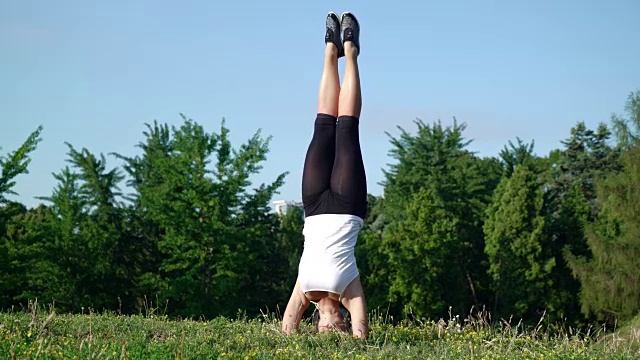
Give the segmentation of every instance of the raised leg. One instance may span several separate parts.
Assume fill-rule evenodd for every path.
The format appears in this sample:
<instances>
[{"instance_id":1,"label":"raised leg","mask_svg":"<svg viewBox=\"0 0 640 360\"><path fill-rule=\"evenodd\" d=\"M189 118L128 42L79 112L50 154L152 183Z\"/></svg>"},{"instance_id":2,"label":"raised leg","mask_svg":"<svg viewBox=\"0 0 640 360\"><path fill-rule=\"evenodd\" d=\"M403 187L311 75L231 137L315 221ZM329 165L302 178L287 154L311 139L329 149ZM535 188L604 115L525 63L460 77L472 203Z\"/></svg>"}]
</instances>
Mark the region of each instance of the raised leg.
<instances>
[{"instance_id":1,"label":"raised leg","mask_svg":"<svg viewBox=\"0 0 640 360\"><path fill-rule=\"evenodd\" d=\"M334 43L326 43L323 72L321 78L319 90L317 111L318 113L330 115L336 117L338 116L338 108L340 92L340 87L338 67L338 50Z\"/></svg>"},{"instance_id":2,"label":"raised leg","mask_svg":"<svg viewBox=\"0 0 640 360\"><path fill-rule=\"evenodd\" d=\"M360 216L363 220L366 215L367 199L367 190L366 177L359 139L359 125L362 102L360 79L358 64L359 47L359 26L356 19L350 14L344 14L342 23L345 41L344 46L346 61L345 73L340 94L336 138L336 157L331 178L331 188L333 192L339 195L343 203L348 205L349 214Z\"/></svg>"},{"instance_id":3,"label":"raised leg","mask_svg":"<svg viewBox=\"0 0 640 360\"><path fill-rule=\"evenodd\" d=\"M362 106L362 101L358 61L358 53L359 51L352 41L346 41L344 46L346 61L345 73L339 98L338 116L351 116L359 119Z\"/></svg>"},{"instance_id":4,"label":"raised leg","mask_svg":"<svg viewBox=\"0 0 640 360\"><path fill-rule=\"evenodd\" d=\"M302 198L306 210L315 203L319 196L330 187L331 174L335 158L335 138L336 118L338 110L338 103L340 88L338 70L338 54L336 46L332 43L327 43L325 49L324 66L320 84L318 99L318 113L315 123L313 137L306 154L302 183Z\"/></svg>"}]
</instances>

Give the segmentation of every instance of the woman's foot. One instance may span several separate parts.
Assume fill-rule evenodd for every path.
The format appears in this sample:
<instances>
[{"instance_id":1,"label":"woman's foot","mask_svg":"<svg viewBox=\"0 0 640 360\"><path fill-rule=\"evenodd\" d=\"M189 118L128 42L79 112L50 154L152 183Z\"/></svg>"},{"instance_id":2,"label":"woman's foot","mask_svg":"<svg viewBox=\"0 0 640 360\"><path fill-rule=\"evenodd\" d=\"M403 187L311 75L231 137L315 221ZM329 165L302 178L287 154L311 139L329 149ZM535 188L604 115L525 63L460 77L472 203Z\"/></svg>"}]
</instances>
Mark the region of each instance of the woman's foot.
<instances>
[{"instance_id":1,"label":"woman's foot","mask_svg":"<svg viewBox=\"0 0 640 360\"><path fill-rule=\"evenodd\" d=\"M359 40L360 28L358 21L352 13L346 12L342 14L341 23L341 29L343 45L344 48L348 48L352 45L355 49L357 56L360 52L360 44ZM349 42L352 44L350 45L346 44Z\"/></svg>"},{"instance_id":2,"label":"woman's foot","mask_svg":"<svg viewBox=\"0 0 640 360\"><path fill-rule=\"evenodd\" d=\"M325 43L327 44L331 43L335 45L337 52L338 59L344 55L344 51L343 44L341 40L341 32L340 21L338 17L333 11L327 14L326 22Z\"/></svg>"}]
</instances>

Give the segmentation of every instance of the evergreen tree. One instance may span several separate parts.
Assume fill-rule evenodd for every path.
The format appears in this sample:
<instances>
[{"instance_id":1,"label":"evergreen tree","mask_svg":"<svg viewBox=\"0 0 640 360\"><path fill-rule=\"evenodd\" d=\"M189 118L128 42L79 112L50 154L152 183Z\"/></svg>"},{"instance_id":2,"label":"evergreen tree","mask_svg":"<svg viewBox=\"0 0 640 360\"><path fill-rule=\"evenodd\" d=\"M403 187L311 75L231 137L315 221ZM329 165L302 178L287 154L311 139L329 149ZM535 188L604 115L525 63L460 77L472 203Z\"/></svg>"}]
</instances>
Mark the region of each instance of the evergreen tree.
<instances>
[{"instance_id":1,"label":"evergreen tree","mask_svg":"<svg viewBox=\"0 0 640 360\"><path fill-rule=\"evenodd\" d=\"M605 124L600 124L596 131L588 129L583 122L579 122L571 131L571 137L563 142L565 149L561 152L555 172L554 183L552 183L554 200L560 203L564 200L564 196L569 193L572 187L579 186L585 198L589 204L590 210L589 218L592 219L598 210L596 202L595 181L602 176L618 170L620 168L619 157L619 151L608 144L612 133Z\"/></svg>"},{"instance_id":2,"label":"evergreen tree","mask_svg":"<svg viewBox=\"0 0 640 360\"><path fill-rule=\"evenodd\" d=\"M539 312L545 309L548 296L549 275L555 264L545 233L545 220L543 214L543 192L538 176L525 165L517 165L511 178L504 177L495 193L494 200L489 208L484 228L486 236L486 251L490 265L489 271L494 281L496 315L507 318L512 315L530 320L535 319Z\"/></svg>"},{"instance_id":3,"label":"evergreen tree","mask_svg":"<svg viewBox=\"0 0 640 360\"><path fill-rule=\"evenodd\" d=\"M21 174L28 174L28 166L31 160L29 156L36 148L38 143L41 141L40 135L42 131L42 126L39 126L26 140L18 149L6 155L0 157L0 204L6 204L8 200L5 195L17 195L12 189L15 185L15 177Z\"/></svg>"},{"instance_id":4,"label":"evergreen tree","mask_svg":"<svg viewBox=\"0 0 640 360\"><path fill-rule=\"evenodd\" d=\"M16 271L15 245L13 241L7 238L6 234L8 222L15 216L23 215L27 209L21 204L11 201L6 197L9 195L18 195L13 189L15 185L15 178L20 175L28 173L28 166L31 160L30 155L36 148L41 139L42 126L39 126L25 141L19 148L4 156L0 156L0 260L0 290L0 308L9 307L13 302L13 298L18 295L19 289L19 284L22 280L23 275Z\"/></svg>"},{"instance_id":5,"label":"evergreen tree","mask_svg":"<svg viewBox=\"0 0 640 360\"><path fill-rule=\"evenodd\" d=\"M56 220L51 235L41 241L48 244L51 250L60 255L52 261L64 275L65 282L59 286L70 291L59 293L56 302L64 309L76 310L82 307L91 307L97 309L116 309L121 303L127 307L134 303L132 276L130 272L135 270L136 266L128 258L138 250L128 240L125 224L125 213L118 188L123 176L117 167L107 171L106 158L102 155L98 158L86 149L77 150L68 144L68 161L73 167L67 167L53 176L59 181L51 196L41 198L51 204L52 213Z\"/></svg>"},{"instance_id":6,"label":"evergreen tree","mask_svg":"<svg viewBox=\"0 0 640 360\"><path fill-rule=\"evenodd\" d=\"M49 197L39 198L49 203L50 215L53 219L51 228L51 232L47 238L41 240L52 243L51 252L54 257L53 261L58 268L62 275L53 285L61 289L55 298L56 306L60 311L76 311L83 306L87 307L91 306L91 296L81 287L81 281L90 274L92 264L88 257L89 248L81 235L82 225L86 222L87 216L86 211L87 205L85 200L80 193L79 175L72 171L69 167L65 167L61 172L53 175L57 182L56 186Z\"/></svg>"},{"instance_id":7,"label":"evergreen tree","mask_svg":"<svg viewBox=\"0 0 640 360\"><path fill-rule=\"evenodd\" d=\"M628 320L640 312L640 233L640 147L636 146L624 152L622 159L624 167L621 172L613 174L598 182L597 189L602 208L594 223L586 225L587 243L591 256L577 256L566 251L570 266L581 285L580 298L583 312L611 322Z\"/></svg>"},{"instance_id":8,"label":"evergreen tree","mask_svg":"<svg viewBox=\"0 0 640 360\"><path fill-rule=\"evenodd\" d=\"M68 293L76 290L67 286L65 271L58 265L61 254L52 239L56 218L51 214L51 210L43 205L27 210L25 213L12 217L7 224L6 237L10 245L10 254L14 295L9 303L14 305L20 303L24 305L30 300L38 299L41 303L48 304L57 303L61 299L65 299ZM62 311L70 309L61 306Z\"/></svg>"},{"instance_id":9,"label":"evergreen tree","mask_svg":"<svg viewBox=\"0 0 640 360\"><path fill-rule=\"evenodd\" d=\"M520 138L517 138L517 146L511 141L508 142L509 147L505 146L499 155L504 167L504 176L509 177L512 175L518 165L524 165L531 166L534 161L535 161L536 157L533 152L534 146L534 140L529 144L524 143Z\"/></svg>"},{"instance_id":10,"label":"evergreen tree","mask_svg":"<svg viewBox=\"0 0 640 360\"><path fill-rule=\"evenodd\" d=\"M446 210L443 203L432 188L426 187L419 191L405 211L405 219L391 224L388 231L383 238L384 248L389 259L390 275L392 280L389 292L389 298L397 310L401 305L405 313L418 316L437 317L446 313L449 305L455 305L456 311L468 311L467 305L474 305L469 290L469 285L466 280L464 270L456 259L465 252L464 245L457 236L459 232L459 224L454 215Z\"/></svg>"},{"instance_id":11,"label":"evergreen tree","mask_svg":"<svg viewBox=\"0 0 640 360\"><path fill-rule=\"evenodd\" d=\"M138 250L130 243L125 230L124 210L120 200L119 184L125 178L119 168L107 169L106 159L103 154L98 158L86 149L78 151L68 144L69 161L78 172L79 190L78 194L83 201L85 217L80 227L80 239L88 251L83 256L88 266L78 285L78 292L86 294L85 306L89 305L99 309L104 308L116 308L119 299L126 304L130 304L133 300L131 292L133 285L130 280L129 272L136 267L129 261L128 256Z\"/></svg>"},{"instance_id":12,"label":"evergreen tree","mask_svg":"<svg viewBox=\"0 0 640 360\"><path fill-rule=\"evenodd\" d=\"M619 151L608 144L611 134L607 126L601 123L595 131L587 128L584 123L578 123L571 131L571 136L563 142L565 148L554 154L549 180L547 182L545 196L545 215L548 226L548 235L551 240L551 250L554 255L556 264L551 275L553 290L549 295L547 310L553 315L574 323L583 321L578 302L574 301L579 296L580 284L572 275L565 255L571 253L577 256L590 256L584 232L585 225L594 220L600 210L596 198L595 183L599 179L620 169Z\"/></svg>"},{"instance_id":13,"label":"evergreen tree","mask_svg":"<svg viewBox=\"0 0 640 360\"><path fill-rule=\"evenodd\" d=\"M484 212L501 171L496 161L479 159L465 149L469 142L463 139L462 134L465 126L456 123L451 127L443 127L439 122L431 126L417 120L417 135L412 135L402 129L399 138L391 138L392 148L390 155L396 161L385 174L384 216L388 225L384 228L380 250L388 259L389 263L383 266L394 270L373 269L374 277L380 280L384 279L390 287L391 311L400 312L404 304L410 304L413 312L431 317L445 316L445 307L451 305L457 313L464 314L474 305L484 304L488 298L489 284L485 269L484 241L482 231ZM423 259L427 262L411 263L415 259Z\"/></svg>"},{"instance_id":14,"label":"evergreen tree","mask_svg":"<svg viewBox=\"0 0 640 360\"><path fill-rule=\"evenodd\" d=\"M0 308L10 308L14 303L14 298L19 294L21 285L25 282L24 275L17 270L18 262L16 256L15 241L7 237L7 231L12 219L23 215L27 210L25 206L16 202L10 202L0 207L0 260L0 289Z\"/></svg>"}]
</instances>

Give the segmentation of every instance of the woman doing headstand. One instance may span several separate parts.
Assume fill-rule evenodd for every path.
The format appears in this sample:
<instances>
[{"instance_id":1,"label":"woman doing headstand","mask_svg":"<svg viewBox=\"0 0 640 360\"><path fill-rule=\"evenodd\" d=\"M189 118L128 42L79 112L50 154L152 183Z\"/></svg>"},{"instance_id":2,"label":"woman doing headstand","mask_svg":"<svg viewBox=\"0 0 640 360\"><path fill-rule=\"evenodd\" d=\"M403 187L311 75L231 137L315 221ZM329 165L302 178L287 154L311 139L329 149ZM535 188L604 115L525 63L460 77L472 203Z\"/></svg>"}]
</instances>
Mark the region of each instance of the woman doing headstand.
<instances>
[{"instance_id":1,"label":"woman doing headstand","mask_svg":"<svg viewBox=\"0 0 640 360\"><path fill-rule=\"evenodd\" d=\"M340 20L335 13L329 13L326 20L324 67L320 83L317 116L315 120L313 136L305 158L302 183L302 196L305 215L304 233L305 241L298 271L298 278L284 314L282 329L287 334L297 330L303 314L311 302L317 302L320 315L318 328L320 332L346 328L340 310L340 302L350 312L353 335L363 338L369 334L365 299L353 250L367 210L367 189L365 171L360 148L358 127L362 101L357 58L360 51L359 37L360 29L358 21L352 13L344 13ZM344 56L346 60L345 73L341 89L338 71L338 59Z\"/></svg>"}]
</instances>

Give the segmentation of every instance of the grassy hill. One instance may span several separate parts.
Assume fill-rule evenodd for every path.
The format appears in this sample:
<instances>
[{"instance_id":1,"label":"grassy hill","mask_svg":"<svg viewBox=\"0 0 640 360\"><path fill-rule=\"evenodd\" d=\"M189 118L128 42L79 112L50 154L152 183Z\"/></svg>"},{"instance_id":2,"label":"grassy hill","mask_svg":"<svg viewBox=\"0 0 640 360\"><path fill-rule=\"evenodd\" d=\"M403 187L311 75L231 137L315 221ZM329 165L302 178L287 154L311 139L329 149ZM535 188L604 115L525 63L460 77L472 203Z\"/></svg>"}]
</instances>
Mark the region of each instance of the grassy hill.
<instances>
[{"instance_id":1,"label":"grassy hill","mask_svg":"<svg viewBox=\"0 0 640 360\"><path fill-rule=\"evenodd\" d=\"M456 316L447 321L431 322L404 322L394 325L382 317L373 316L370 336L367 341L360 341L345 334L315 334L312 324L304 322L300 334L288 337L281 334L278 318L269 314L257 319L233 319L217 318L209 321L171 320L161 316L120 316L113 314L58 315L54 313L32 311L26 312L0 313L0 358L19 359L259 359L275 358L280 359L468 359L616 359L639 358L640 318L635 323L621 329L617 337L599 335L600 331L593 331L588 334L579 334L569 330L544 330L541 326L529 329L505 323L491 328L482 321L458 322Z\"/></svg>"},{"instance_id":2,"label":"grassy hill","mask_svg":"<svg viewBox=\"0 0 640 360\"><path fill-rule=\"evenodd\" d=\"M640 314L632 320L625 324L614 332L601 337L598 341L598 345L605 347L627 348L630 352L635 352L636 358L640 358Z\"/></svg>"}]
</instances>

